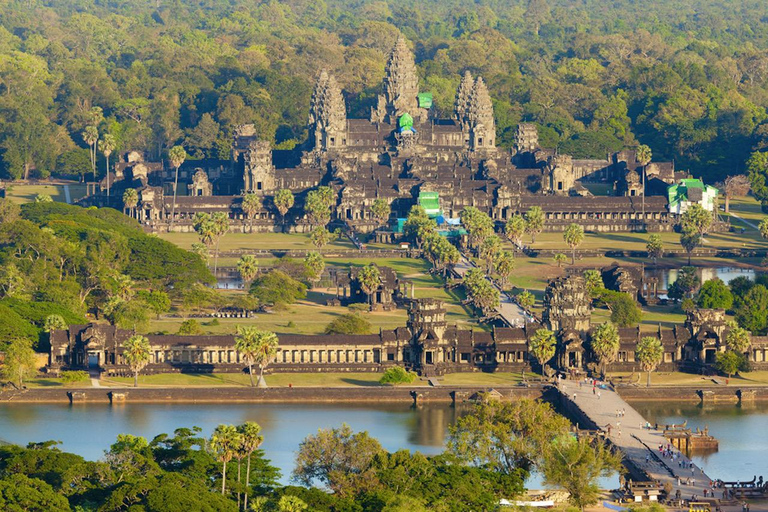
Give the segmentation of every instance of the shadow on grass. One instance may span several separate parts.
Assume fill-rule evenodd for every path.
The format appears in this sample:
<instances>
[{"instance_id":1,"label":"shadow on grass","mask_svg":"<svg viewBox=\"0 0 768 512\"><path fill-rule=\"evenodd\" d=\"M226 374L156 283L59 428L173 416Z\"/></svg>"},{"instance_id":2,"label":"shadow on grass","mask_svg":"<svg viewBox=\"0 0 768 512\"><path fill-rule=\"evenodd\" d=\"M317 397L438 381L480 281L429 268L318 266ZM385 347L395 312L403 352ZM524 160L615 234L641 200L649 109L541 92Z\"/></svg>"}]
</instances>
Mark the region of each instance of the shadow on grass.
<instances>
[{"instance_id":1,"label":"shadow on grass","mask_svg":"<svg viewBox=\"0 0 768 512\"><path fill-rule=\"evenodd\" d=\"M59 382L44 380L40 381L34 380L29 381L29 383L37 387L63 387L63 383ZM89 381L81 381L74 384L87 384Z\"/></svg>"},{"instance_id":2,"label":"shadow on grass","mask_svg":"<svg viewBox=\"0 0 768 512\"><path fill-rule=\"evenodd\" d=\"M341 381L345 383L357 386L370 387L380 387L381 385L377 382L373 381L369 381L357 379L347 378L342 378Z\"/></svg>"}]
</instances>

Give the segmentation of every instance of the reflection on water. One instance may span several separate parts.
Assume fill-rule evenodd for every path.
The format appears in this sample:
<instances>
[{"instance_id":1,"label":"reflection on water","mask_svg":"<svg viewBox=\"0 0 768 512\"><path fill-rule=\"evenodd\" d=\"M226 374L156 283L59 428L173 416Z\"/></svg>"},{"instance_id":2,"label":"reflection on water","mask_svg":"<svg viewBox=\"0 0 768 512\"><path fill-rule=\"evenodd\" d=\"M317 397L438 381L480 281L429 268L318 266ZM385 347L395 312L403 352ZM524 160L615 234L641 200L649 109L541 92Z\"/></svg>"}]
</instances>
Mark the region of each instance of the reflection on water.
<instances>
[{"instance_id":1,"label":"reflection on water","mask_svg":"<svg viewBox=\"0 0 768 512\"><path fill-rule=\"evenodd\" d=\"M0 405L0 439L21 445L53 439L61 441L63 450L74 452L92 460L98 460L121 432L152 438L159 433L172 433L176 428L199 426L207 437L218 424L240 424L246 421L257 421L262 427L265 440L263 447L267 456L283 473L282 483L288 483L298 445L304 438L320 429L340 426L345 421L354 431L367 431L389 451L406 449L432 455L443 451L449 426L471 406L464 405L430 404L414 407L409 404L374 403L368 404L132 404L111 405L105 404L4 404ZM768 407L764 404L747 408L730 405L702 408L694 405L638 402L632 404L652 423L680 423L686 419L692 428L709 426L710 433L720 440L720 452L695 458L712 476L726 480L751 479L753 475L768 474L768 444L763 441L768 425ZM533 474L526 484L530 488L541 488L541 476ZM618 482L617 477L601 481L602 488L615 488Z\"/></svg>"},{"instance_id":2,"label":"reflection on water","mask_svg":"<svg viewBox=\"0 0 768 512\"><path fill-rule=\"evenodd\" d=\"M728 481L749 480L756 475L768 476L768 445L765 441L765 436L768 429L768 405L761 403L743 407L736 405L702 405L638 402L631 404L653 424L681 423L687 419L689 428L695 429L709 427L709 433L719 440L719 452L693 455L693 459L712 477Z\"/></svg>"}]
</instances>

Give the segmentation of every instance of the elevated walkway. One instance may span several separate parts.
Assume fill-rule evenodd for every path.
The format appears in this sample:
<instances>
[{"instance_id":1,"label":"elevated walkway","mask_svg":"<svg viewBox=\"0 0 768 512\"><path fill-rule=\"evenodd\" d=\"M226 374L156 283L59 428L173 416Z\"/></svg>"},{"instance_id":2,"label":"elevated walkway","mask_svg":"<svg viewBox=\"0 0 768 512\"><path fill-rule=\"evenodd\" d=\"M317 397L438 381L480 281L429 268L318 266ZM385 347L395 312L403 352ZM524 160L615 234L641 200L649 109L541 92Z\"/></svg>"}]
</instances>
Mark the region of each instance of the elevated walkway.
<instances>
[{"instance_id":1,"label":"elevated walkway","mask_svg":"<svg viewBox=\"0 0 768 512\"><path fill-rule=\"evenodd\" d=\"M583 417L604 433L607 439L623 452L625 459L640 471L646 473L651 480L658 481L662 487L666 483L671 483L673 491L680 490L682 499L689 499L695 494L699 500L704 499L704 490L713 479L681 452L673 447L675 459L662 457L658 447L669 444L662 432L645 428L646 420L614 391L610 389L598 389L600 394L593 393L592 386L584 385L580 387L578 381L559 381L558 389L565 406L577 417ZM684 483L688 479L695 480L695 485L677 484L677 477ZM619 410L625 411L623 417L616 417ZM722 493L722 489L714 489L717 497ZM683 461L682 468L678 461Z\"/></svg>"}]
</instances>

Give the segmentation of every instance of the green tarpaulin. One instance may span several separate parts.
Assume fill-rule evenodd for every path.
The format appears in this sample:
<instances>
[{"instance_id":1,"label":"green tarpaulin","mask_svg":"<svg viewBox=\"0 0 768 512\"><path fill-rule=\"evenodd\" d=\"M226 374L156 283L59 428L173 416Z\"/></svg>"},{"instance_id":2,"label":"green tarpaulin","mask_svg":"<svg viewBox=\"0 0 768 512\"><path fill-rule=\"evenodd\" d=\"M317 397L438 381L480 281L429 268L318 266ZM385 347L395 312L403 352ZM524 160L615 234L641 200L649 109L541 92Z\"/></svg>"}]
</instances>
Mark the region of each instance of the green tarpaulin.
<instances>
[{"instance_id":1,"label":"green tarpaulin","mask_svg":"<svg viewBox=\"0 0 768 512\"><path fill-rule=\"evenodd\" d=\"M412 128L413 124L413 119L411 115L406 113L399 117L398 124L401 130L407 130Z\"/></svg>"},{"instance_id":2,"label":"green tarpaulin","mask_svg":"<svg viewBox=\"0 0 768 512\"><path fill-rule=\"evenodd\" d=\"M432 93L420 93L417 95L418 99L418 107L428 109L432 107L433 101Z\"/></svg>"}]
</instances>

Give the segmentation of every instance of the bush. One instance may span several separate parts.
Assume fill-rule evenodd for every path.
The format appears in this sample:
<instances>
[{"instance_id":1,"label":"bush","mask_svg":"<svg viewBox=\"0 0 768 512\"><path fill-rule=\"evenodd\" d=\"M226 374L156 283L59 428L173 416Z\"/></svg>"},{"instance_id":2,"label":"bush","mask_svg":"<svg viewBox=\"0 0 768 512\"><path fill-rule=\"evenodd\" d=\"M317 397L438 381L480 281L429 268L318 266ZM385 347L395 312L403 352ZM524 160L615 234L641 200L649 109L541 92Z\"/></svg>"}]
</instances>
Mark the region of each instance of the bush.
<instances>
[{"instance_id":1,"label":"bush","mask_svg":"<svg viewBox=\"0 0 768 512\"><path fill-rule=\"evenodd\" d=\"M219 320L216 318L214 318L214 319L210 321L203 324L203 325L207 326L211 326L211 327L215 326L219 326L220 324Z\"/></svg>"},{"instance_id":2,"label":"bush","mask_svg":"<svg viewBox=\"0 0 768 512\"><path fill-rule=\"evenodd\" d=\"M371 323L366 319L355 313L347 313L336 318L327 325L324 331L325 334L369 334L372 328Z\"/></svg>"},{"instance_id":3,"label":"bush","mask_svg":"<svg viewBox=\"0 0 768 512\"><path fill-rule=\"evenodd\" d=\"M392 385L412 383L416 378L416 374L408 371L404 368L399 366L395 366L386 370L385 372L379 381L380 384L385 385Z\"/></svg>"},{"instance_id":4,"label":"bush","mask_svg":"<svg viewBox=\"0 0 768 512\"><path fill-rule=\"evenodd\" d=\"M61 378L62 382L67 383L83 382L87 381L91 378L88 373L84 371L61 371Z\"/></svg>"},{"instance_id":5,"label":"bush","mask_svg":"<svg viewBox=\"0 0 768 512\"><path fill-rule=\"evenodd\" d=\"M202 333L202 329L199 323L194 319L188 319L183 322L180 326L177 334L182 335L196 335Z\"/></svg>"},{"instance_id":6,"label":"bush","mask_svg":"<svg viewBox=\"0 0 768 512\"><path fill-rule=\"evenodd\" d=\"M277 308L281 308L294 303L298 300L306 298L306 286L302 283L296 280L284 272L279 270L273 270L268 273L257 278L253 283L250 290L250 294L259 300L262 305L271 305Z\"/></svg>"}]
</instances>

